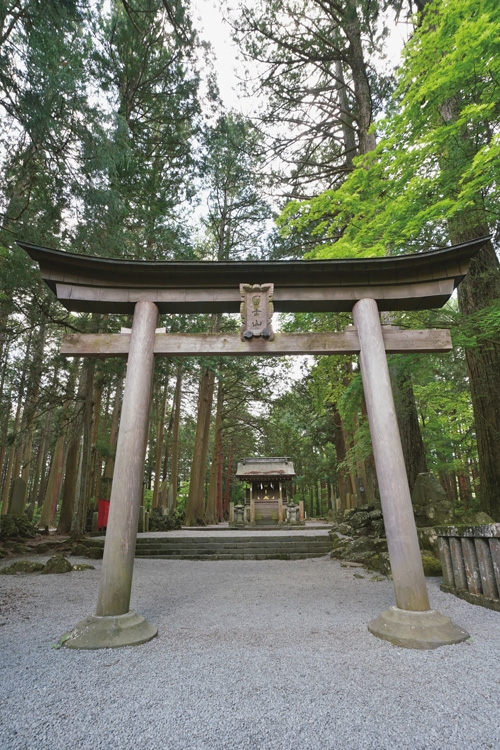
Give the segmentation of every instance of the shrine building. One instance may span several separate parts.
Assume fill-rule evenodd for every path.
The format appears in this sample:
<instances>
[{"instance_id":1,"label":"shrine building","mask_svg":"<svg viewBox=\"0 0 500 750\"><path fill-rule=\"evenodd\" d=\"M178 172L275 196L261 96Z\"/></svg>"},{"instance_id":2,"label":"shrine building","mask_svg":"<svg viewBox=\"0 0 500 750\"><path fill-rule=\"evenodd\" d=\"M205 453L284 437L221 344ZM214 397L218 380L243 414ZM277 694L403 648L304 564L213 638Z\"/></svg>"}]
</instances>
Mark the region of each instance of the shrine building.
<instances>
[{"instance_id":1,"label":"shrine building","mask_svg":"<svg viewBox=\"0 0 500 750\"><path fill-rule=\"evenodd\" d=\"M287 509L288 503L292 501L293 489L293 481L296 475L294 469L293 462L287 457L255 457L253 458L243 458L238 464L236 476L240 481L247 483L245 498L245 521L252 524L273 525L281 523L288 518Z\"/></svg>"}]
</instances>

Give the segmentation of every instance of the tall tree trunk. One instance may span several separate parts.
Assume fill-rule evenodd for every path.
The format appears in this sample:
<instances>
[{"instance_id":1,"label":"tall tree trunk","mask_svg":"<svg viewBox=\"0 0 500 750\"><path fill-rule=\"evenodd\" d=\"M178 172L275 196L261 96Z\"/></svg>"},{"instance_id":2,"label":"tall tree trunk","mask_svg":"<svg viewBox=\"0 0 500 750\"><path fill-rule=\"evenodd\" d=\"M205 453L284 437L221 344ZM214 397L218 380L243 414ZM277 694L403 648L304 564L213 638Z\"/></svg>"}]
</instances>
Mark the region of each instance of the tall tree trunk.
<instances>
[{"instance_id":1,"label":"tall tree trunk","mask_svg":"<svg viewBox=\"0 0 500 750\"><path fill-rule=\"evenodd\" d=\"M78 477L78 467L81 443L81 437L83 425L84 402L85 396L85 385L83 371L82 367L76 402L76 407L68 437L68 448L66 457L61 507L57 529L57 533L62 534L69 534L71 530ZM74 378L78 370L77 360L74 365Z\"/></svg>"},{"instance_id":2,"label":"tall tree trunk","mask_svg":"<svg viewBox=\"0 0 500 750\"><path fill-rule=\"evenodd\" d=\"M410 376L392 362L389 368L397 419L403 451L410 492L413 491L418 474L428 471L424 444L422 438L413 389Z\"/></svg>"},{"instance_id":3,"label":"tall tree trunk","mask_svg":"<svg viewBox=\"0 0 500 750\"><path fill-rule=\"evenodd\" d=\"M35 338L34 354L30 370L30 376L27 391L26 405L23 418L24 424L24 446L22 456L21 473L21 477L24 487L23 511L26 502L31 465L32 447L35 417L38 404L42 371L43 355L46 333L46 325L43 318L38 334Z\"/></svg>"},{"instance_id":4,"label":"tall tree trunk","mask_svg":"<svg viewBox=\"0 0 500 750\"><path fill-rule=\"evenodd\" d=\"M352 491L349 473L344 464L346 457L346 446L344 438L344 429L341 416L334 403L330 406L333 412L333 418L335 433L335 446L337 465L337 477L339 493L339 498L342 510L346 509L346 495Z\"/></svg>"},{"instance_id":5,"label":"tall tree trunk","mask_svg":"<svg viewBox=\"0 0 500 750\"><path fill-rule=\"evenodd\" d=\"M170 505L172 512L177 508L178 490L179 454L180 415L181 411L182 385L182 366L179 362L177 369L174 408L174 414L172 438L172 458L171 463L170 486L171 498Z\"/></svg>"},{"instance_id":6,"label":"tall tree trunk","mask_svg":"<svg viewBox=\"0 0 500 750\"><path fill-rule=\"evenodd\" d=\"M466 510L470 509L472 501L472 493L470 479L468 473L463 470L458 472L458 476L459 494L461 503Z\"/></svg>"},{"instance_id":7,"label":"tall tree trunk","mask_svg":"<svg viewBox=\"0 0 500 750\"><path fill-rule=\"evenodd\" d=\"M176 394L174 393L169 419L164 440L163 468L162 471L162 480L163 486L161 504L164 504L167 491L165 488L166 486L166 481L169 474L169 468L171 456L172 440L172 435L175 412L175 398Z\"/></svg>"},{"instance_id":8,"label":"tall tree trunk","mask_svg":"<svg viewBox=\"0 0 500 750\"><path fill-rule=\"evenodd\" d=\"M358 499L358 504L372 504L375 500L374 488L373 482L369 481L369 470L370 458L364 458L362 448L360 444L360 425L357 413L353 420L354 435L353 436L353 447L356 469L356 474L354 487L354 491ZM363 396L362 403L362 414L366 416L366 408ZM351 481L353 481L353 477L351 473Z\"/></svg>"},{"instance_id":9,"label":"tall tree trunk","mask_svg":"<svg viewBox=\"0 0 500 750\"><path fill-rule=\"evenodd\" d=\"M206 524L213 525L217 519L217 495L219 472L219 446L221 433L223 394L221 382L219 379L217 394L217 404L215 426L215 431L213 443L211 464L209 484L207 502L204 519Z\"/></svg>"},{"instance_id":10,"label":"tall tree trunk","mask_svg":"<svg viewBox=\"0 0 500 750\"><path fill-rule=\"evenodd\" d=\"M346 167L350 172L353 168L353 160L357 153L356 137L351 107L348 99L347 88L343 70L342 61L336 60L335 65L336 80L335 83L338 93L340 113L341 113L342 130L345 150L345 161Z\"/></svg>"},{"instance_id":11,"label":"tall tree trunk","mask_svg":"<svg viewBox=\"0 0 500 750\"><path fill-rule=\"evenodd\" d=\"M3 372L5 372L8 361L9 350L8 335L8 322L12 307L12 299L5 300L0 300L0 361L4 362ZM3 396L3 391L4 377L2 377L2 387L0 390L0 396Z\"/></svg>"},{"instance_id":12,"label":"tall tree trunk","mask_svg":"<svg viewBox=\"0 0 500 750\"><path fill-rule=\"evenodd\" d=\"M93 386L96 360L89 358L84 360L82 371L82 382L84 396L83 423L83 434L81 474L72 521L71 534L72 538L80 538L85 534L90 485L91 455L92 426L93 412Z\"/></svg>"},{"instance_id":13,"label":"tall tree trunk","mask_svg":"<svg viewBox=\"0 0 500 750\"><path fill-rule=\"evenodd\" d=\"M50 527L53 521L59 495L63 470L64 453L67 439L67 435L70 413L73 402L76 374L76 367L73 367L70 372L66 389L66 397L56 424L56 431L57 437L52 458L40 519L38 523L40 528Z\"/></svg>"},{"instance_id":14,"label":"tall tree trunk","mask_svg":"<svg viewBox=\"0 0 500 750\"><path fill-rule=\"evenodd\" d=\"M10 447L2 495L2 514L8 513L12 478L18 476L19 467L16 472L15 463L18 453L18 433L21 420L22 407L28 369L28 361L31 349L32 335L30 332L27 344L24 361L24 364L19 387L17 404L12 433L14 439Z\"/></svg>"},{"instance_id":15,"label":"tall tree trunk","mask_svg":"<svg viewBox=\"0 0 500 750\"><path fill-rule=\"evenodd\" d=\"M234 438L231 442L228 463L223 500L223 504L222 515L224 520L227 520L229 516L229 512L230 494L232 477L233 469L233 465L235 445Z\"/></svg>"},{"instance_id":16,"label":"tall tree trunk","mask_svg":"<svg viewBox=\"0 0 500 750\"><path fill-rule=\"evenodd\" d=\"M109 442L109 451L105 463L102 482L103 495L105 495L105 499L109 500L111 491L111 485L113 477L114 465L115 461L113 457L115 453L117 444L120 417L124 378L124 373L122 372L117 381L111 424Z\"/></svg>"},{"instance_id":17,"label":"tall tree trunk","mask_svg":"<svg viewBox=\"0 0 500 750\"><path fill-rule=\"evenodd\" d=\"M216 510L216 522L219 523L223 520L223 432L221 427L218 432L218 447L217 466L218 470L217 481Z\"/></svg>"},{"instance_id":18,"label":"tall tree trunk","mask_svg":"<svg viewBox=\"0 0 500 750\"><path fill-rule=\"evenodd\" d=\"M103 466L103 458L99 453L97 456L96 479L95 486L95 490L96 508L98 503L101 498L102 472Z\"/></svg>"},{"instance_id":19,"label":"tall tree trunk","mask_svg":"<svg viewBox=\"0 0 500 750\"><path fill-rule=\"evenodd\" d=\"M349 478L349 484L352 497L357 497L357 484L355 470L354 472L352 459L353 453L353 438L349 434L345 423L342 419L342 424L343 440L346 451L347 471Z\"/></svg>"},{"instance_id":20,"label":"tall tree trunk","mask_svg":"<svg viewBox=\"0 0 500 750\"><path fill-rule=\"evenodd\" d=\"M1 443L0 444L0 485L3 486L4 465L4 461L6 449L6 442L8 434L8 428L9 424L8 415L7 415L3 423L0 439Z\"/></svg>"},{"instance_id":21,"label":"tall tree trunk","mask_svg":"<svg viewBox=\"0 0 500 750\"><path fill-rule=\"evenodd\" d=\"M9 508L11 485L15 458L17 451L15 442L11 443L9 450L2 494L2 514L5 514L9 512ZM17 405L16 414L13 427L13 435L16 436L19 428L21 413L21 400L19 400Z\"/></svg>"},{"instance_id":22,"label":"tall tree trunk","mask_svg":"<svg viewBox=\"0 0 500 750\"><path fill-rule=\"evenodd\" d=\"M51 526L59 494L62 476L64 447L66 438L64 434L60 434L56 441L55 445L45 493L45 497L40 518L38 522L38 527L43 529Z\"/></svg>"},{"instance_id":23,"label":"tall tree trunk","mask_svg":"<svg viewBox=\"0 0 500 750\"><path fill-rule=\"evenodd\" d=\"M467 348L465 353L475 421L480 475L479 492L480 508L496 521L500 521L500 372L500 332L491 341L478 343L474 348ZM471 262L468 274L458 288L458 299L460 311L466 315L474 314L500 298L500 267L493 245L489 241ZM485 227L473 226L453 234L453 242L469 240L471 235L479 236L486 233Z\"/></svg>"},{"instance_id":24,"label":"tall tree trunk","mask_svg":"<svg viewBox=\"0 0 500 750\"><path fill-rule=\"evenodd\" d=\"M168 381L163 387L161 395L158 401L155 442L155 458L154 479L152 503L152 508L158 507L159 503L159 496L162 478L161 477L161 468L163 455L166 411L168 388Z\"/></svg>"},{"instance_id":25,"label":"tall tree trunk","mask_svg":"<svg viewBox=\"0 0 500 750\"><path fill-rule=\"evenodd\" d=\"M372 504L377 503L377 491L378 487L375 468L373 451L369 456L363 460L363 467L362 474L365 490L365 500L367 504ZM366 403L363 394L361 405L362 416L367 420Z\"/></svg>"},{"instance_id":26,"label":"tall tree trunk","mask_svg":"<svg viewBox=\"0 0 500 750\"><path fill-rule=\"evenodd\" d=\"M3 488L4 484L4 462L6 451L6 444L8 435L9 427L9 423L11 404L10 399L7 403L7 407L1 435L0 454L0 484Z\"/></svg>"},{"instance_id":27,"label":"tall tree trunk","mask_svg":"<svg viewBox=\"0 0 500 750\"><path fill-rule=\"evenodd\" d=\"M215 376L214 371L204 367L201 375L197 423L191 468L189 490L186 508L186 525L195 525L203 523L204 509L204 480L206 468L206 459Z\"/></svg>"},{"instance_id":28,"label":"tall tree trunk","mask_svg":"<svg viewBox=\"0 0 500 750\"><path fill-rule=\"evenodd\" d=\"M98 470L100 474L101 458L97 451L97 447L99 432L99 427L101 412L102 399L104 384L103 374L99 372L98 377L95 377L93 399L93 410L92 423L91 444L90 473L89 484L89 500L94 496L96 504L98 499L95 493L97 482Z\"/></svg>"},{"instance_id":29,"label":"tall tree trunk","mask_svg":"<svg viewBox=\"0 0 500 750\"><path fill-rule=\"evenodd\" d=\"M211 370L209 374L208 383L207 395L206 414L204 420L204 427L202 449L202 454L204 458L199 464L199 470L200 472L198 481L201 491L198 495L199 504L198 509L198 517L204 518L205 496L208 487L206 477L207 460L210 434L211 421L213 400L215 387L215 373Z\"/></svg>"},{"instance_id":30,"label":"tall tree trunk","mask_svg":"<svg viewBox=\"0 0 500 750\"><path fill-rule=\"evenodd\" d=\"M48 462L51 440L51 428L50 428L43 447L43 455L41 461L41 471L39 485L34 502L37 508L41 508L43 504L48 476L49 469ZM52 427L53 413L51 415L51 425Z\"/></svg>"},{"instance_id":31,"label":"tall tree trunk","mask_svg":"<svg viewBox=\"0 0 500 750\"><path fill-rule=\"evenodd\" d=\"M360 154L365 154L375 149L376 143L375 134L369 131L372 120L372 99L366 61L364 55L360 19L359 19L357 3L350 1L345 4L345 21L343 25L349 41L347 56L351 70L355 97L355 111L353 112L357 125Z\"/></svg>"},{"instance_id":32,"label":"tall tree trunk","mask_svg":"<svg viewBox=\"0 0 500 750\"><path fill-rule=\"evenodd\" d=\"M457 484L457 480L455 472L445 472L439 471L439 479L441 484L445 491L447 500L448 502L452 503L453 507L457 507L458 503Z\"/></svg>"},{"instance_id":33,"label":"tall tree trunk","mask_svg":"<svg viewBox=\"0 0 500 750\"><path fill-rule=\"evenodd\" d=\"M44 475L44 465L46 460L53 414L52 410L46 414L39 442L36 459L36 466L32 484L29 497L30 503L34 507L36 505L39 491Z\"/></svg>"},{"instance_id":34,"label":"tall tree trunk","mask_svg":"<svg viewBox=\"0 0 500 750\"><path fill-rule=\"evenodd\" d=\"M78 474L78 464L80 445L80 433L75 430L71 437L66 458L64 483L60 514L57 529L57 534L69 534L71 530L72 521Z\"/></svg>"}]
</instances>

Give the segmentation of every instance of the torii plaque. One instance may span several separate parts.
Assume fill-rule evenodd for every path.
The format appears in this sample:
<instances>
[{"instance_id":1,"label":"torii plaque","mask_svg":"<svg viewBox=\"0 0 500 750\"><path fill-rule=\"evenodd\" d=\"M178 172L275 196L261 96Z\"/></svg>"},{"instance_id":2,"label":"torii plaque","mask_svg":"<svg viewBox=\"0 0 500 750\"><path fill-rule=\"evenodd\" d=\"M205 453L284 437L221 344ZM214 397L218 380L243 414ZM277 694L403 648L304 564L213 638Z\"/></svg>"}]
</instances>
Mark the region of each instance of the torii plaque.
<instances>
[{"instance_id":1,"label":"torii plaque","mask_svg":"<svg viewBox=\"0 0 500 750\"><path fill-rule=\"evenodd\" d=\"M380 325L380 311L425 309L443 306L467 273L469 262L489 238L481 238L467 243L423 253L386 258L320 261L208 262L160 262L122 261L67 253L22 242L18 242L40 266L42 277L69 311L134 313L131 334L67 336L60 351L69 356L128 356L127 371L98 601L96 612L74 628L64 645L74 648L96 648L139 644L153 638L157 629L129 608L138 518L145 458L154 356L210 353L214 355L245 354L249 355L359 353L363 383L387 537L396 603L367 626L374 635L409 648L431 648L465 640L469 633L438 612L430 609L385 354L389 351L449 351L452 345L448 331L397 331ZM242 335L198 334L175 335L155 332L160 312L237 312L241 303L241 287L246 294L266 286L268 318L245 318ZM269 302L282 312L352 311L355 327L344 332L323 334L276 334L273 341ZM262 312L262 295L254 311Z\"/></svg>"},{"instance_id":2,"label":"torii plaque","mask_svg":"<svg viewBox=\"0 0 500 750\"><path fill-rule=\"evenodd\" d=\"M274 288L274 284L240 284L240 292L242 300L240 308L242 319L241 337L243 341L260 337L270 341L274 340L274 333L272 327L272 317L274 310L272 299Z\"/></svg>"}]
</instances>

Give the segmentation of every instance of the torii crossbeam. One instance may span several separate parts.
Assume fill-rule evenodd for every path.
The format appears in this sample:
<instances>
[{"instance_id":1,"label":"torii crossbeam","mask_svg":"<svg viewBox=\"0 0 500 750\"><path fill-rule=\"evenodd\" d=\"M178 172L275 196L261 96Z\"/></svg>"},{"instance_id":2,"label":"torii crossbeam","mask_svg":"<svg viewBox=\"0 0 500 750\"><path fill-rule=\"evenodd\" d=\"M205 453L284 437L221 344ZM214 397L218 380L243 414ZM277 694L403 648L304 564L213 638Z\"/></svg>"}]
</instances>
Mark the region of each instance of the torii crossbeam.
<instances>
[{"instance_id":1,"label":"torii crossbeam","mask_svg":"<svg viewBox=\"0 0 500 750\"><path fill-rule=\"evenodd\" d=\"M392 394L386 352L443 352L452 349L449 331L404 331L380 325L380 311L429 309L443 306L467 273L470 260L487 241L488 237L455 246L406 256L324 261L164 262L128 261L72 254L22 242L17 243L39 264L42 277L67 309L75 312L133 313L132 331L119 334L73 335L64 337L61 351L68 356L127 356L127 371L99 593L96 612L74 628L64 645L74 648L100 648L143 643L156 635L156 628L129 608L150 406L154 356L324 354L359 353L364 390L397 604L368 624L371 633L407 648L431 648L465 640L469 633L438 612L430 609ZM169 334L157 330L158 313L238 312L241 305L245 320L241 336ZM351 311L355 325L340 333L272 334L271 319L272 305L279 312L301 312Z\"/></svg>"}]
</instances>

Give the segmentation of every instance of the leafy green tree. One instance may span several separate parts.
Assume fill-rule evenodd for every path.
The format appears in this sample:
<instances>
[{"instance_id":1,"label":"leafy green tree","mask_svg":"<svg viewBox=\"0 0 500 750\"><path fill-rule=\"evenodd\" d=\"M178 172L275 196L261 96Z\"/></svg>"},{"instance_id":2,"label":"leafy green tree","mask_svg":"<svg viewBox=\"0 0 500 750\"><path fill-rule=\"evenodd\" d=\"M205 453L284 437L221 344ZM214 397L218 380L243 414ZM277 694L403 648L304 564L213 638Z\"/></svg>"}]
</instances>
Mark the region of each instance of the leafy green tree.
<instances>
[{"instance_id":1,"label":"leafy green tree","mask_svg":"<svg viewBox=\"0 0 500 750\"><path fill-rule=\"evenodd\" d=\"M317 412L307 379L296 382L291 390L273 401L266 417L266 430L262 445L264 455L288 456L293 460L296 473L296 498L304 500L308 516L326 515L332 495L332 489L336 484L336 463L334 443L334 425L329 411Z\"/></svg>"},{"instance_id":2,"label":"leafy green tree","mask_svg":"<svg viewBox=\"0 0 500 750\"><path fill-rule=\"evenodd\" d=\"M0 147L2 183L0 191L2 269L0 287L0 374L2 390L0 413L2 478L7 496L11 479L30 471L30 488L40 485L56 452L57 466L64 464L60 441L55 440L67 377L62 363L53 357L62 328L116 330L122 321L65 315L41 282L26 255L13 245L12 237L98 254L155 257L189 257L192 251L184 207L192 199L200 121L198 94L198 41L191 28L186 2L76 3L71 0L14 0L0 5ZM85 392L75 394L83 407L71 421L72 452L64 488L68 500L76 499L72 528L77 535L84 531L88 501L98 493L102 456L97 447L104 400L115 397L113 387L94 362L86 362ZM43 390L32 372L38 325L46 334L43 361L53 375ZM65 528L71 527L71 518L64 519ZM16 367L24 374L19 382ZM22 345L27 337L26 353Z\"/></svg>"},{"instance_id":3,"label":"leafy green tree","mask_svg":"<svg viewBox=\"0 0 500 750\"><path fill-rule=\"evenodd\" d=\"M182 2L176 5L179 16L173 25L170 5L157 0L141 0L131 5L114 0L109 15L102 11L93 23L98 42L92 56L92 68L95 81L110 111L103 111L85 151L86 162L83 180L76 195L82 206L81 219L73 240L78 247L95 254L151 258L189 257L191 246L187 225L186 210L194 194L194 177L196 170L196 139L200 129L199 77L196 67L194 48L199 45Z\"/></svg>"},{"instance_id":4,"label":"leafy green tree","mask_svg":"<svg viewBox=\"0 0 500 750\"><path fill-rule=\"evenodd\" d=\"M455 219L463 225L462 238L482 228L485 235L498 219L498 162L500 109L499 78L500 21L495 0L437 0L427 5L422 24L407 45L390 116L377 124L379 140L375 150L359 159L357 166L339 190L328 190L308 202L290 202L281 220L285 230L307 228L318 238L314 257L342 257L382 255L401 252L401 248L418 251L449 241Z\"/></svg>"},{"instance_id":5,"label":"leafy green tree","mask_svg":"<svg viewBox=\"0 0 500 750\"><path fill-rule=\"evenodd\" d=\"M11 33L2 46L2 73L0 80L0 106L4 114L0 131L0 141L4 152L3 226L26 239L36 239L44 236L49 241L59 234L69 200L69 189L80 143L85 134L86 117L89 111L86 88L89 80L84 60L89 52L89 33L86 16L75 3L53 0L47 3L25 2L17 15L11 10L9 16Z\"/></svg>"},{"instance_id":6,"label":"leafy green tree","mask_svg":"<svg viewBox=\"0 0 500 750\"><path fill-rule=\"evenodd\" d=\"M205 153L202 164L204 180L207 191L208 212L202 221L205 228L203 247L204 254L219 260L251 259L261 257L266 253L266 233L262 228L271 217L271 210L263 194L264 186L262 172L264 155L261 135L248 119L233 113L229 113L220 116L212 127L207 128L204 145Z\"/></svg>"},{"instance_id":7,"label":"leafy green tree","mask_svg":"<svg viewBox=\"0 0 500 750\"><path fill-rule=\"evenodd\" d=\"M328 191L307 202L289 204L281 219L288 231L305 229L318 239L314 257L346 257L396 253L406 250L422 250L437 243L460 242L488 234L498 224L498 159L500 115L500 17L494 0L438 0L425 4L420 25L406 50L392 113L379 127L381 137L375 150L358 160L356 168L337 191ZM500 293L499 261L492 243L488 241L471 264L468 276L458 290L459 307L463 315L497 320L497 330L488 341L466 349L478 444L482 509L500 519L499 493L500 469L497 458L500 448L500 386L497 374L500 367L498 300Z\"/></svg>"}]
</instances>

